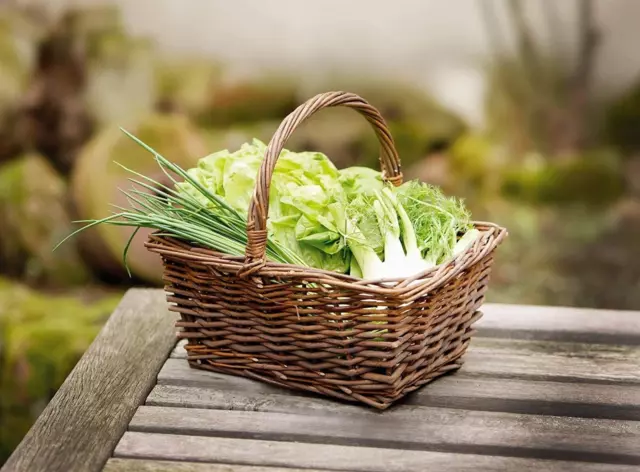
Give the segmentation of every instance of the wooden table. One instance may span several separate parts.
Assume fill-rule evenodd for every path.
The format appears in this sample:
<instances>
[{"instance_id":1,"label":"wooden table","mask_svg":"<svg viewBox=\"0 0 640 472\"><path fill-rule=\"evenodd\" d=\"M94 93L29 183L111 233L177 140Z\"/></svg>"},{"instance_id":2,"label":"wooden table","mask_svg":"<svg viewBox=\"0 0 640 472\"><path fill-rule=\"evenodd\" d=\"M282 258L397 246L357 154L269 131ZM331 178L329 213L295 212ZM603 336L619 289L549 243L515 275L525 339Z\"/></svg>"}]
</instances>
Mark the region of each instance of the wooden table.
<instances>
[{"instance_id":1,"label":"wooden table","mask_svg":"<svg viewBox=\"0 0 640 472\"><path fill-rule=\"evenodd\" d=\"M630 312L496 305L486 305L462 369L419 390L400 405L384 412L287 391L264 384L188 368L181 345L175 346L174 317L168 313L162 291L131 289L100 334L1 471L203 472L264 472L310 470L399 472L404 471L640 471L640 312Z\"/></svg>"}]
</instances>

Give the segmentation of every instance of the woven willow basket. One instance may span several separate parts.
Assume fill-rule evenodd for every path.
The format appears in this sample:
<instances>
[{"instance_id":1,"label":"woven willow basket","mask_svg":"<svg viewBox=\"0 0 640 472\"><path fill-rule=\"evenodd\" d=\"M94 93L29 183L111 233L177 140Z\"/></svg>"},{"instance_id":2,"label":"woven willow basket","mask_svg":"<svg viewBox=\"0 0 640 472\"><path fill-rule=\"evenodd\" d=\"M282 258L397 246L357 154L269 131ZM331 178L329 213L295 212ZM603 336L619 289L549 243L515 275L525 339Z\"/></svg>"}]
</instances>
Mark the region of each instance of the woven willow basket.
<instances>
[{"instance_id":1,"label":"woven willow basket","mask_svg":"<svg viewBox=\"0 0 640 472\"><path fill-rule=\"evenodd\" d=\"M265 254L270 180L279 154L296 127L319 109L338 106L350 107L362 114L374 128L381 147L380 159L385 179L398 186L402 181L399 159L386 124L378 111L357 95L341 92L330 92L313 97L285 118L270 142L258 176L247 224L248 243L245 257L233 257L153 234L147 242L148 249L163 256L167 298L171 310L181 314L179 337L187 339L188 361L192 367L251 378L285 387L363 403L382 409L444 373L458 369L473 332L472 325L482 314L477 310L483 302L496 246L506 236L506 230L492 223L474 223L483 234L468 250L451 261L410 279L367 281L328 271L265 261Z\"/></svg>"}]
</instances>

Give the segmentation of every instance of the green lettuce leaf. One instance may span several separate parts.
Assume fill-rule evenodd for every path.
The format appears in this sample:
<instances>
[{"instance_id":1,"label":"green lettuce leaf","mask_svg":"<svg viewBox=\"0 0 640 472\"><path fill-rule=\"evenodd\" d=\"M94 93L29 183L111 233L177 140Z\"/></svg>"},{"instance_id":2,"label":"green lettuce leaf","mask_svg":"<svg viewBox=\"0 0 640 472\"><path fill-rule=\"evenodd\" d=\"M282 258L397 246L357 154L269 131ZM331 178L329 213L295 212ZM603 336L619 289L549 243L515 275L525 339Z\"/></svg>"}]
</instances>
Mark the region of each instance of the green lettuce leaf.
<instances>
[{"instance_id":1,"label":"green lettuce leaf","mask_svg":"<svg viewBox=\"0 0 640 472\"><path fill-rule=\"evenodd\" d=\"M313 152L296 153L283 149L275 168L270 187L268 230L274 239L297 253L311 266L341 272L348 271L350 257L343 237L337 229L329 206L341 198L342 190L339 180L340 172L324 154ZM267 146L257 139L250 143L246 143L237 152L221 151L202 158L194 169L189 170L189 175L210 191L221 197L236 210L246 215L254 191L256 180ZM196 198L199 203L211 208L210 202L188 182L178 183L178 189Z\"/></svg>"},{"instance_id":2,"label":"green lettuce leaf","mask_svg":"<svg viewBox=\"0 0 640 472\"><path fill-rule=\"evenodd\" d=\"M382 190L384 186L381 173L371 168L355 166L340 170L339 181L349 201L359 196L366 195L371 195L378 191Z\"/></svg>"}]
</instances>

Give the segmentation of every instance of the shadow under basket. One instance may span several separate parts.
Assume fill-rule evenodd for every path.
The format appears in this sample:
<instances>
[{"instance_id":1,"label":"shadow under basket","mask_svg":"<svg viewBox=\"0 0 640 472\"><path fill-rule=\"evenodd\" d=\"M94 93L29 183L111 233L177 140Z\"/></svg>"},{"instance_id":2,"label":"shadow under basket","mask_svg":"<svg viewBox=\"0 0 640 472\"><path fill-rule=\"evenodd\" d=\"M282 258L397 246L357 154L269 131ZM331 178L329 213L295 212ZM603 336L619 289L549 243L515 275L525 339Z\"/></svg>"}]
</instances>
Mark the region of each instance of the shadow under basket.
<instances>
[{"instance_id":1,"label":"shadow under basket","mask_svg":"<svg viewBox=\"0 0 640 472\"><path fill-rule=\"evenodd\" d=\"M247 255L243 257L226 255L153 233L145 245L150 251L160 254L164 263L164 279L170 310L180 313L178 337L187 339L188 361L192 367L259 380L284 387L362 403L382 409L443 374L459 368L473 332L472 325L482 315L478 310L484 301L495 249L506 235L506 230L492 223L474 223L481 234L469 248L455 258L418 277L391 281L370 281L328 271L266 261L264 246L268 205L268 184L278 157L294 127L320 108L342 105L355 108L372 124L381 144L381 161L385 178L397 185L401 182L399 161L384 121L375 109L358 96L342 92L330 92L311 99L286 118L270 142L258 177L256 191L249 210Z\"/></svg>"}]
</instances>

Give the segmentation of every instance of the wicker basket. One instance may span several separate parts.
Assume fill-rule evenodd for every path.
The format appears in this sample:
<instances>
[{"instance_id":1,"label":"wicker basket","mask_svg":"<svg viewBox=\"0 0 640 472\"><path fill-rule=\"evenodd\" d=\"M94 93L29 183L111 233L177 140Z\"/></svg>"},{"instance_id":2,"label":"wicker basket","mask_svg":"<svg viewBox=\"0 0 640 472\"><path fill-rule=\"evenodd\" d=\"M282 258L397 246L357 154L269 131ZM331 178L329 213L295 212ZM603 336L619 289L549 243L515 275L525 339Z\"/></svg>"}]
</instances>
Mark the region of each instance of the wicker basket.
<instances>
[{"instance_id":1,"label":"wicker basket","mask_svg":"<svg viewBox=\"0 0 640 472\"><path fill-rule=\"evenodd\" d=\"M295 128L314 112L326 107L347 106L361 113L374 128L381 146L381 162L384 178L396 185L403 181L398 156L386 125L378 111L357 95L341 92L329 92L312 98L286 117L270 141L258 177L247 224L248 243L245 257L235 257L188 245L183 242L153 234L147 242L148 249L163 256L167 297L171 310L181 314L179 337L187 339L188 361L192 367L251 378L290 388L363 403L382 409L446 372L458 369L473 332L472 325L482 314L477 310L483 302L496 246L506 236L506 230L492 223L474 223L483 234L468 250L451 261L417 277L391 281L367 281L328 271L265 261L266 227L270 181L278 156Z\"/></svg>"}]
</instances>

